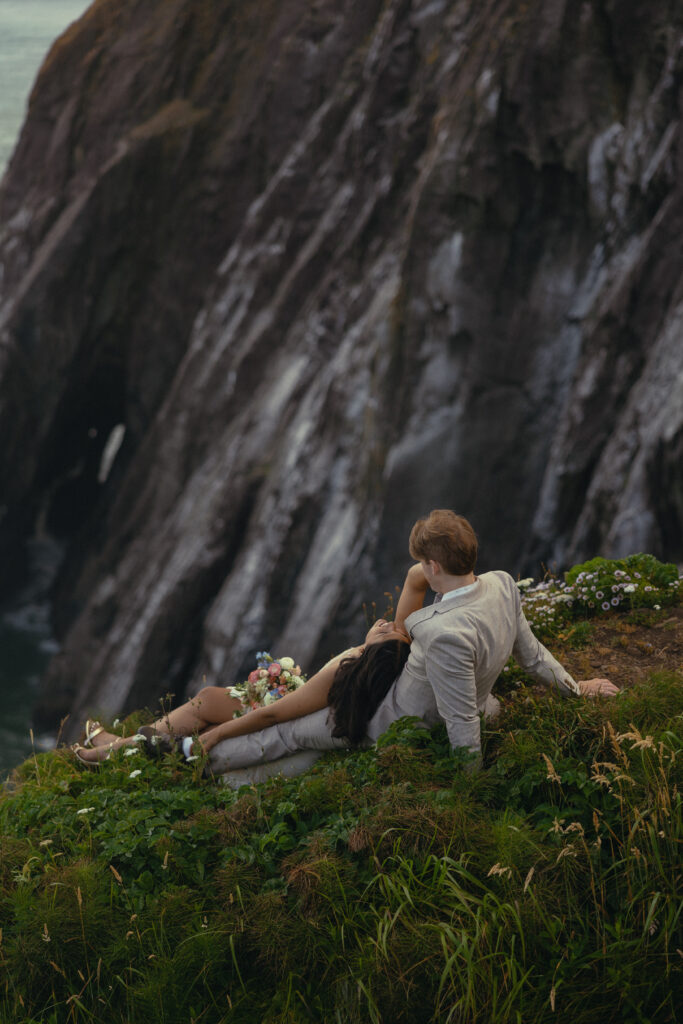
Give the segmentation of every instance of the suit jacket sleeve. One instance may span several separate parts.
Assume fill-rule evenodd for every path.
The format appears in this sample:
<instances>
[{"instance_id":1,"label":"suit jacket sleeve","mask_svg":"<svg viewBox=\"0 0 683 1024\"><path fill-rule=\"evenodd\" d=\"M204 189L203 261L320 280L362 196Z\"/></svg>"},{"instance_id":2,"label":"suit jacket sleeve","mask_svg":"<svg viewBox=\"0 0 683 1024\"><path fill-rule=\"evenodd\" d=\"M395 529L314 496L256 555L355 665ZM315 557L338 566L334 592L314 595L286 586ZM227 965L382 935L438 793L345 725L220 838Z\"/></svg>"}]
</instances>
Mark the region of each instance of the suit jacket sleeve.
<instances>
[{"instance_id":1,"label":"suit jacket sleeve","mask_svg":"<svg viewBox=\"0 0 683 1024\"><path fill-rule=\"evenodd\" d=\"M515 585L514 590L517 609L517 626L516 637L512 653L519 664L535 679L543 684L553 686L566 695L580 695L580 689L572 677L539 641L532 631L522 609L519 593Z\"/></svg>"},{"instance_id":2,"label":"suit jacket sleeve","mask_svg":"<svg viewBox=\"0 0 683 1024\"><path fill-rule=\"evenodd\" d=\"M425 657L427 678L434 692L439 714L446 724L451 747L465 747L473 752L480 753L480 728L476 691L474 653L470 645L460 637L447 633L436 637L428 646Z\"/></svg>"}]
</instances>

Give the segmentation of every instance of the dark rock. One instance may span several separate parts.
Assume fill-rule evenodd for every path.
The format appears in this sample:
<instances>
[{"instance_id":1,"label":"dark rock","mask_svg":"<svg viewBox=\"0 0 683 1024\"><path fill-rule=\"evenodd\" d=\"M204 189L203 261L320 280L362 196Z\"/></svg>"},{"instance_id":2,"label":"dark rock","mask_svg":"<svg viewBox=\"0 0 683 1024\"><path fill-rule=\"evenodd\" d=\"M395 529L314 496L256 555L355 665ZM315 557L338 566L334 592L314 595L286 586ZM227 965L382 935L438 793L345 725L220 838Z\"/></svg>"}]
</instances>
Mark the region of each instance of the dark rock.
<instances>
[{"instance_id":1,"label":"dark rock","mask_svg":"<svg viewBox=\"0 0 683 1024\"><path fill-rule=\"evenodd\" d=\"M363 629L362 600L382 600L406 567L406 538L414 517L434 507L452 506L473 518L482 542L482 566L520 571L643 547L668 559L681 557L682 346L681 11L679 4L532 2L454 0L225 4L207 0L101 0L52 49L36 85L22 137L0 191L0 481L3 510L0 541L5 596L23 579L25 540L46 529L68 545L52 598L63 651L53 659L38 711L40 725L94 708L113 713L210 680L232 682L264 645L310 664ZM101 462L107 441L120 423L126 434L107 475Z\"/></svg>"}]
</instances>

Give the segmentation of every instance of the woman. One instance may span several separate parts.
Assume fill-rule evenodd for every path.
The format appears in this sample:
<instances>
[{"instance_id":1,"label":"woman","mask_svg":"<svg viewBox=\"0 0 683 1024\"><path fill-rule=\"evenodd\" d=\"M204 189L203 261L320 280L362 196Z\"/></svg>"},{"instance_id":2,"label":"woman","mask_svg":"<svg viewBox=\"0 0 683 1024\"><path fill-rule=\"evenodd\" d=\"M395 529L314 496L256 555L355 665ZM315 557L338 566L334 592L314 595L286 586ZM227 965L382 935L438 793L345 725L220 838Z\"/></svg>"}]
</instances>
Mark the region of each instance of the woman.
<instances>
[{"instance_id":1,"label":"woman","mask_svg":"<svg viewBox=\"0 0 683 1024\"><path fill-rule=\"evenodd\" d=\"M222 740L258 731L272 725L304 716L329 706L335 721L333 735L349 739L350 745L358 744L365 735L367 723L405 664L410 650L410 637L402 623L409 610L406 584L397 609L397 622L378 619L367 633L363 645L346 650L329 661L301 687L269 705L255 709L236 719L232 716L243 709L243 704L224 687L214 686L205 687L191 700L165 715L133 737L122 738L107 732L99 726L86 730L89 746L73 745L77 759L88 766L105 760L113 750L145 741L148 751L177 748L186 759L205 753Z\"/></svg>"}]
</instances>

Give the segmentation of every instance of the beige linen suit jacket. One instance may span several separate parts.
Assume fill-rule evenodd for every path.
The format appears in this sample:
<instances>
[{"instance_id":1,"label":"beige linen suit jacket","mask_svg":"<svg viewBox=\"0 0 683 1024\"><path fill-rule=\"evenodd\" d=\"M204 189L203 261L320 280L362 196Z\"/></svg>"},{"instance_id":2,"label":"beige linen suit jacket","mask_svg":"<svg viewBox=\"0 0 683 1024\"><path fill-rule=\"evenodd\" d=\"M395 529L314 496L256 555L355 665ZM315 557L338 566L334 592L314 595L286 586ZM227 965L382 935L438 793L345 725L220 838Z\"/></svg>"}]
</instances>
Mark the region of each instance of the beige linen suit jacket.
<instances>
[{"instance_id":1,"label":"beige linen suit jacket","mask_svg":"<svg viewBox=\"0 0 683 1024\"><path fill-rule=\"evenodd\" d=\"M445 722L452 747L465 747L474 752L480 751L480 714L484 713L493 686L511 654L533 678L566 694L579 694L579 687L569 674L532 633L522 609L519 590L511 576L501 570L482 574L474 586L460 596L457 591L448 598L411 614L404 622L412 638L410 655L401 675L369 724L369 736L375 740L395 720L404 715L417 715L430 726L440 719Z\"/></svg>"}]
</instances>

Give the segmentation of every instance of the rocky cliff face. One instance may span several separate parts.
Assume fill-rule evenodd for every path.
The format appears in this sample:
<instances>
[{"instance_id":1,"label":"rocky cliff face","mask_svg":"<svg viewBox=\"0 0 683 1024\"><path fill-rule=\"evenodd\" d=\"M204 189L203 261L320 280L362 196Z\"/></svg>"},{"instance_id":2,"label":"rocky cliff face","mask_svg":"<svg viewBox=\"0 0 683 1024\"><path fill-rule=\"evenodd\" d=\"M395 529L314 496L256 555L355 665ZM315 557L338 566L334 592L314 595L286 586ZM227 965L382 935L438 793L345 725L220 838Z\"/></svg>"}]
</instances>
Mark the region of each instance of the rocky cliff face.
<instances>
[{"instance_id":1,"label":"rocky cliff face","mask_svg":"<svg viewBox=\"0 0 683 1024\"><path fill-rule=\"evenodd\" d=\"M378 598L401 579L409 525L430 507L451 506L474 519L487 565L519 570L641 548L683 559L683 259L682 12L677 0L531 0L293 0L244 4L202 0L99 0L53 49L36 83L25 128L0 192L0 463L2 584L8 595L25 574L26 539L48 531L66 543L66 555L53 592L55 626L64 644L49 670L38 712L39 725L94 708L115 712L212 680L231 682L259 646L292 653L306 664L359 632L362 600ZM126 428L119 451L106 444L118 424Z\"/></svg>"}]
</instances>

